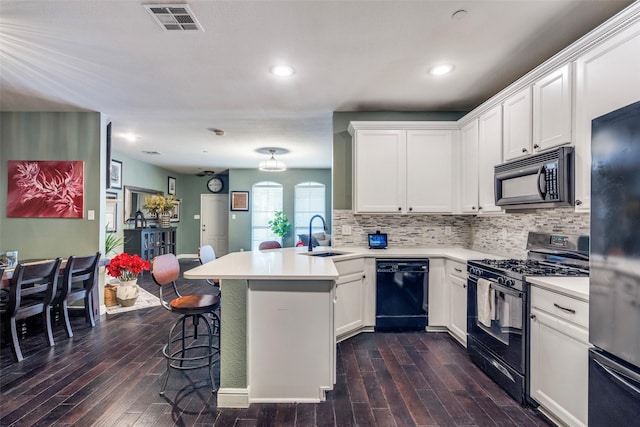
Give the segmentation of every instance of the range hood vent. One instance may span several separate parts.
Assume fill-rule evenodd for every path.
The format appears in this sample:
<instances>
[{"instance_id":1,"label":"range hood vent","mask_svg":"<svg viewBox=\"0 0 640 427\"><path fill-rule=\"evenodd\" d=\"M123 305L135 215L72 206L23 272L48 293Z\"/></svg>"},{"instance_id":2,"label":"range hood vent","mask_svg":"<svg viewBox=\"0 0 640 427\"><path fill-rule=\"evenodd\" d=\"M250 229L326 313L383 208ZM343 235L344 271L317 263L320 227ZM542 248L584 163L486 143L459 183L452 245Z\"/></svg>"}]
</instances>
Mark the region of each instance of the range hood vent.
<instances>
[{"instance_id":1,"label":"range hood vent","mask_svg":"<svg viewBox=\"0 0 640 427\"><path fill-rule=\"evenodd\" d=\"M202 27L197 20L190 8L188 4L146 4L148 5L143 5L145 8L159 25L166 31L187 31L191 30L200 31L204 31Z\"/></svg>"}]
</instances>

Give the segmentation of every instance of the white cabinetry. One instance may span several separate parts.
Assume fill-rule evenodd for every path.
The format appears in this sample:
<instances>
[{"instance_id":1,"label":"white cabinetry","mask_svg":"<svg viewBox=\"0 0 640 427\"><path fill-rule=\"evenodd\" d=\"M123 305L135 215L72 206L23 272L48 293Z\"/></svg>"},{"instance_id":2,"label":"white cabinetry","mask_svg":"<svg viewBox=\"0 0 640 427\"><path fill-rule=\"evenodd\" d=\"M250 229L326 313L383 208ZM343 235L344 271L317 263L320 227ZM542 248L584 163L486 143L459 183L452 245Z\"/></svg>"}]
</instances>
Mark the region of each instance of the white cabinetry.
<instances>
[{"instance_id":1,"label":"white cabinetry","mask_svg":"<svg viewBox=\"0 0 640 427\"><path fill-rule=\"evenodd\" d=\"M361 213L453 213L453 152L456 122L351 122L349 132L354 136L354 212Z\"/></svg>"},{"instance_id":2,"label":"white cabinetry","mask_svg":"<svg viewBox=\"0 0 640 427\"><path fill-rule=\"evenodd\" d=\"M571 64L566 64L537 81L533 86L533 150L539 151L572 142L572 79Z\"/></svg>"},{"instance_id":3,"label":"white cabinetry","mask_svg":"<svg viewBox=\"0 0 640 427\"><path fill-rule=\"evenodd\" d=\"M467 287L466 268L465 264L449 260L446 260L446 269L449 292L449 321L448 326L450 334L466 347L467 343Z\"/></svg>"},{"instance_id":4,"label":"white cabinetry","mask_svg":"<svg viewBox=\"0 0 640 427\"><path fill-rule=\"evenodd\" d=\"M473 121L463 127L460 134L461 160L461 165L460 172L461 176L460 183L460 195L461 199L460 208L463 213L478 213L478 131L478 119L474 119Z\"/></svg>"},{"instance_id":5,"label":"white cabinetry","mask_svg":"<svg viewBox=\"0 0 640 427\"><path fill-rule=\"evenodd\" d=\"M448 300L449 290L447 284L445 265L445 260L442 258L429 258L429 282L428 293L429 297L428 318L428 330L445 330L449 323L449 307Z\"/></svg>"},{"instance_id":6,"label":"white cabinetry","mask_svg":"<svg viewBox=\"0 0 640 427\"><path fill-rule=\"evenodd\" d=\"M526 87L505 100L503 104L503 155L504 161L511 160L531 154L532 150L532 112L531 87Z\"/></svg>"},{"instance_id":7,"label":"white cabinetry","mask_svg":"<svg viewBox=\"0 0 640 427\"><path fill-rule=\"evenodd\" d=\"M479 209L481 213L498 212L502 210L495 204L494 175L494 166L498 164L502 163L502 105L497 105L479 117L478 165L479 191Z\"/></svg>"},{"instance_id":8,"label":"white cabinetry","mask_svg":"<svg viewBox=\"0 0 640 427\"><path fill-rule=\"evenodd\" d=\"M249 280L247 330L248 378L250 402L319 402L325 400L325 392L332 389L335 382L335 340L333 304L333 280Z\"/></svg>"},{"instance_id":9,"label":"white cabinetry","mask_svg":"<svg viewBox=\"0 0 640 427\"><path fill-rule=\"evenodd\" d=\"M365 267L363 258L350 260L338 261L334 262L340 276L336 281L335 300L334 314L335 334L338 341L350 336L364 326L365 304Z\"/></svg>"},{"instance_id":10,"label":"white cabinetry","mask_svg":"<svg viewBox=\"0 0 640 427\"><path fill-rule=\"evenodd\" d=\"M633 25L598 45L581 56L576 61L576 114L575 121L576 211L588 211L590 206L591 138L591 121L595 118L639 100L640 96L640 25Z\"/></svg>"},{"instance_id":11,"label":"white cabinetry","mask_svg":"<svg viewBox=\"0 0 640 427\"><path fill-rule=\"evenodd\" d=\"M534 286L531 286L531 300L530 377L530 394L540 405L541 410L555 419L569 426L583 426L587 425L588 379L588 302L580 300Z\"/></svg>"}]
</instances>

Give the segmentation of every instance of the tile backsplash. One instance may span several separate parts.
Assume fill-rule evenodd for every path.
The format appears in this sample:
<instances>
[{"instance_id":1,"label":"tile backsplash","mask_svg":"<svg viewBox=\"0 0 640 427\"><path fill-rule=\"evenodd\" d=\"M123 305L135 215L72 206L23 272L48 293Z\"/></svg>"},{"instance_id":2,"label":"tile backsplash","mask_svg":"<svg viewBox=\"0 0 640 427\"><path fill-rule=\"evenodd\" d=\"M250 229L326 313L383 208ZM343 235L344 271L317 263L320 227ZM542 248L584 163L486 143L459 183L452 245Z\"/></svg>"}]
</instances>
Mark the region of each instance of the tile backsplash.
<instances>
[{"instance_id":1,"label":"tile backsplash","mask_svg":"<svg viewBox=\"0 0 640 427\"><path fill-rule=\"evenodd\" d=\"M526 213L512 213L479 217L459 215L370 215L354 214L349 210L333 210L333 246L366 246L367 233L373 233L378 230L389 234L389 247L418 247L459 246L513 258L526 258L526 239L529 231L541 231L574 234L589 234L589 213L575 213L572 208L534 210ZM351 226L351 235L342 235L342 225Z\"/></svg>"}]
</instances>

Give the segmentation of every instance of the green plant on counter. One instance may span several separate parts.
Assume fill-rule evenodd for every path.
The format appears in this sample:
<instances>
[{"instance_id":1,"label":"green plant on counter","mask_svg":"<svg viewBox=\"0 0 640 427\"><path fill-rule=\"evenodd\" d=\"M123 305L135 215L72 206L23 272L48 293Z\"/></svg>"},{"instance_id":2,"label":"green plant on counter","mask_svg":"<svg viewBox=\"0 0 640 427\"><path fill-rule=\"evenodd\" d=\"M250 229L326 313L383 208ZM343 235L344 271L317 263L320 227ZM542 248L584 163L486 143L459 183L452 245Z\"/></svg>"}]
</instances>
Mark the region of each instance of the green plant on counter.
<instances>
[{"instance_id":1,"label":"green plant on counter","mask_svg":"<svg viewBox=\"0 0 640 427\"><path fill-rule=\"evenodd\" d=\"M272 232L278 236L283 237L292 229L292 225L285 214L281 211L276 211L274 214L274 219L267 222L270 227Z\"/></svg>"},{"instance_id":2,"label":"green plant on counter","mask_svg":"<svg viewBox=\"0 0 640 427\"><path fill-rule=\"evenodd\" d=\"M106 232L105 237L105 252L104 256L107 257L113 252L114 252L116 248L124 244L126 239L122 236L118 236L114 233Z\"/></svg>"}]
</instances>

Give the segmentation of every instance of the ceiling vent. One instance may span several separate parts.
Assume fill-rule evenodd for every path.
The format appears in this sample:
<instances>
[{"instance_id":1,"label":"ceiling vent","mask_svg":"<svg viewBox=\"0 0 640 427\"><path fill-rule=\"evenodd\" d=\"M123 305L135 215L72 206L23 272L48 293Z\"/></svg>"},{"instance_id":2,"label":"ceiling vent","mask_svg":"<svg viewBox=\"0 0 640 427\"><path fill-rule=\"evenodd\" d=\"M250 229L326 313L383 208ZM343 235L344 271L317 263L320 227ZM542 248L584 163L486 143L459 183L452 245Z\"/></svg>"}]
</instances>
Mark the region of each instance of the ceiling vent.
<instances>
[{"instance_id":1,"label":"ceiling vent","mask_svg":"<svg viewBox=\"0 0 640 427\"><path fill-rule=\"evenodd\" d=\"M146 4L148 5L143 5L145 8L159 25L166 31L182 31L189 30L204 31L187 4Z\"/></svg>"}]
</instances>

